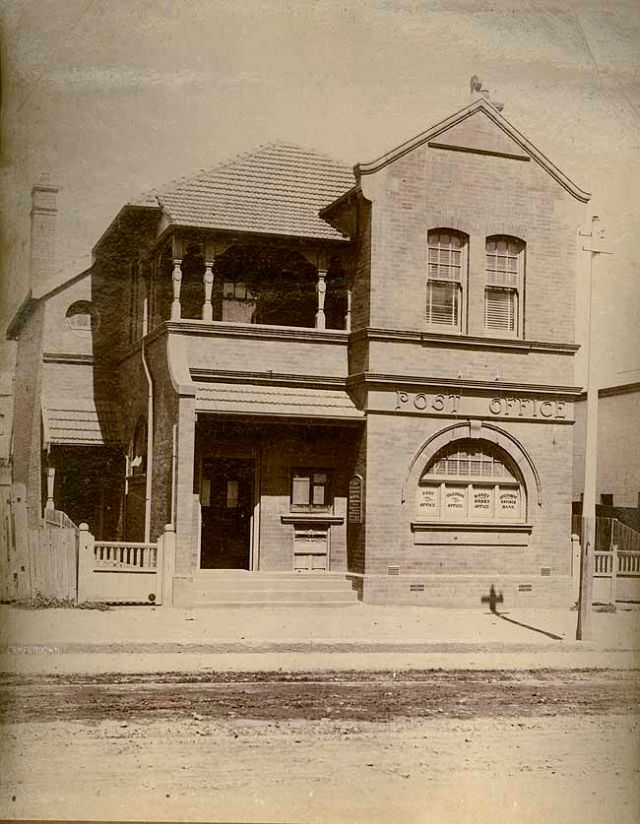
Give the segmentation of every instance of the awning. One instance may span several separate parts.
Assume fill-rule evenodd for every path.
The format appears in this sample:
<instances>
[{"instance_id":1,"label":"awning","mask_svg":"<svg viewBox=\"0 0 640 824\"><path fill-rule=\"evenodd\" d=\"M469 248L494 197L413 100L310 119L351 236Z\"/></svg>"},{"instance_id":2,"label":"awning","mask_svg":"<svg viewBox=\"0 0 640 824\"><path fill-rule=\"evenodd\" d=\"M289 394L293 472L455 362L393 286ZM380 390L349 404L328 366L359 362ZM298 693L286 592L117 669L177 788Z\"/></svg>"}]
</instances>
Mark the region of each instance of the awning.
<instances>
[{"instance_id":1,"label":"awning","mask_svg":"<svg viewBox=\"0 0 640 824\"><path fill-rule=\"evenodd\" d=\"M45 399L42 406L43 429L45 446L52 444L69 444L95 446L117 446L122 444L121 428L115 404L107 402L96 402L90 399L68 398Z\"/></svg>"},{"instance_id":2,"label":"awning","mask_svg":"<svg viewBox=\"0 0 640 824\"><path fill-rule=\"evenodd\" d=\"M291 417L336 420L345 420L362 419L365 415L355 405L345 390L258 385L254 384L200 383L196 385L196 412L237 415Z\"/></svg>"}]
</instances>

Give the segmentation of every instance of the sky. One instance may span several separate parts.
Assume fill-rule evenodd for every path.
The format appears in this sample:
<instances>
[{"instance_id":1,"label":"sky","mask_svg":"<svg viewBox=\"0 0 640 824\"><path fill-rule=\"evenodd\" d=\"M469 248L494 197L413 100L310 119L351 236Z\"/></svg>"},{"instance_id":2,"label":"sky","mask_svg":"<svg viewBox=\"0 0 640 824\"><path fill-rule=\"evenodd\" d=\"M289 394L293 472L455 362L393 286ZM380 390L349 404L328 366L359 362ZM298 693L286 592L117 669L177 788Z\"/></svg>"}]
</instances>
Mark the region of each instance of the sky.
<instances>
[{"instance_id":1,"label":"sky","mask_svg":"<svg viewBox=\"0 0 640 824\"><path fill-rule=\"evenodd\" d=\"M139 193L273 140L297 143L351 164L373 159L468 104L470 78L475 73L503 104L505 117L584 190L594 193L588 209L602 218L611 255L599 259L595 274L594 359L601 384L640 381L640 20L638 0L584 0L548 2L513 0L186 0L3 0L1 8L3 88L0 169L3 259L1 304L6 320L27 291L30 186L46 171L59 186L58 263L71 276L125 201Z\"/></svg>"}]
</instances>

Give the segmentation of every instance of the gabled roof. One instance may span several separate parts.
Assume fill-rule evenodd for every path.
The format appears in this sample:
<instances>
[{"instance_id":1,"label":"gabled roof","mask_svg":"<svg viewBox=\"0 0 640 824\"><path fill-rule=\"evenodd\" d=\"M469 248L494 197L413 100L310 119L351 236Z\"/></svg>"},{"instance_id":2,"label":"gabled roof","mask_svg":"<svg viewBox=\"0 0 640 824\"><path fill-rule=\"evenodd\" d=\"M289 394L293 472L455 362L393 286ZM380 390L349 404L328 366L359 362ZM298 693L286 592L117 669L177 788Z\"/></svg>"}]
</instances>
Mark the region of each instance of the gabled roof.
<instances>
[{"instance_id":1,"label":"gabled roof","mask_svg":"<svg viewBox=\"0 0 640 824\"><path fill-rule=\"evenodd\" d=\"M6 329L6 339L11 340L17 339L24 325L38 303L67 288L91 274L93 263L91 255L84 255L69 265L59 269L51 279L44 284L35 287L29 291L14 313ZM76 269L77 274L69 276L68 271Z\"/></svg>"},{"instance_id":2,"label":"gabled roof","mask_svg":"<svg viewBox=\"0 0 640 824\"><path fill-rule=\"evenodd\" d=\"M363 175L374 173L403 155L426 143L432 146L480 153L535 161L574 197L579 201L587 202L592 195L582 190L561 171L511 124L501 114L486 98L479 98L466 107L434 126L373 161L357 164L354 170L358 179ZM480 136L470 134L471 129L465 129L464 122L477 117L490 119L495 127L493 134Z\"/></svg>"},{"instance_id":3,"label":"gabled roof","mask_svg":"<svg viewBox=\"0 0 640 824\"><path fill-rule=\"evenodd\" d=\"M132 201L128 205L134 207L162 206L172 223L178 225L295 236L318 239L341 239L343 235L318 217L320 209L353 186L355 181L352 169L322 154L290 144L269 144L238 156L196 176L183 179Z\"/></svg>"}]
</instances>

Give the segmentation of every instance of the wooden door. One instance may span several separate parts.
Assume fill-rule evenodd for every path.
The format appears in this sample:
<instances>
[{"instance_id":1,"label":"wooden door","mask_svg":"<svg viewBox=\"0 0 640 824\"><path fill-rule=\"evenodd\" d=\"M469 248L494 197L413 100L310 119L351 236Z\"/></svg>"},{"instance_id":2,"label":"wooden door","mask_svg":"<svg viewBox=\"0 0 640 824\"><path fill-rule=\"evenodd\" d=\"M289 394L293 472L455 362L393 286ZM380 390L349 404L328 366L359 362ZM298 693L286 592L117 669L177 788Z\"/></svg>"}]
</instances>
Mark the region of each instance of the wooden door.
<instances>
[{"instance_id":1,"label":"wooden door","mask_svg":"<svg viewBox=\"0 0 640 824\"><path fill-rule=\"evenodd\" d=\"M201 555L200 566L204 569L250 569L251 532L253 508L253 464L250 460L219 458L206 460L203 466L200 501L201 505Z\"/></svg>"}]
</instances>

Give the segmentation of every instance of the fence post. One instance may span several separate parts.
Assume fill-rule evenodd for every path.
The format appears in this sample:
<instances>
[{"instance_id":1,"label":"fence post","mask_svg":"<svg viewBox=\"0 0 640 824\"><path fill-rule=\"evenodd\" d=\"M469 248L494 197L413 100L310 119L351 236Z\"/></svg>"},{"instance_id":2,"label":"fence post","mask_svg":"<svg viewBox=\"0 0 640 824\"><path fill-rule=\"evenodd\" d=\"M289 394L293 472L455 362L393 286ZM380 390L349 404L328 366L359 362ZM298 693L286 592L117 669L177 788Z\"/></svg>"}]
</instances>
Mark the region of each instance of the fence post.
<instances>
[{"instance_id":1,"label":"fence post","mask_svg":"<svg viewBox=\"0 0 640 824\"><path fill-rule=\"evenodd\" d=\"M175 571L176 533L175 528L173 524L167 524L160 540L162 547L162 551L161 558L162 568L161 572L162 576L161 582L162 592L162 605L167 606L173 606L173 579Z\"/></svg>"},{"instance_id":2,"label":"fence post","mask_svg":"<svg viewBox=\"0 0 640 824\"><path fill-rule=\"evenodd\" d=\"M571 534L571 573L573 581L573 587L572 589L574 601L577 604L579 596L580 584L580 561L581 555L580 538L578 534Z\"/></svg>"},{"instance_id":3,"label":"fence post","mask_svg":"<svg viewBox=\"0 0 640 824\"><path fill-rule=\"evenodd\" d=\"M95 558L94 547L95 540L93 535L89 531L88 523L81 523L79 526L78 539L78 581L77 585L78 599L78 603L82 603L91 599L92 595L91 578L92 578Z\"/></svg>"},{"instance_id":4,"label":"fence post","mask_svg":"<svg viewBox=\"0 0 640 824\"><path fill-rule=\"evenodd\" d=\"M615 607L616 603L617 587L617 579L619 559L618 552L618 548L617 544L612 544L611 549L611 560L612 566L610 584L610 604Z\"/></svg>"}]
</instances>

